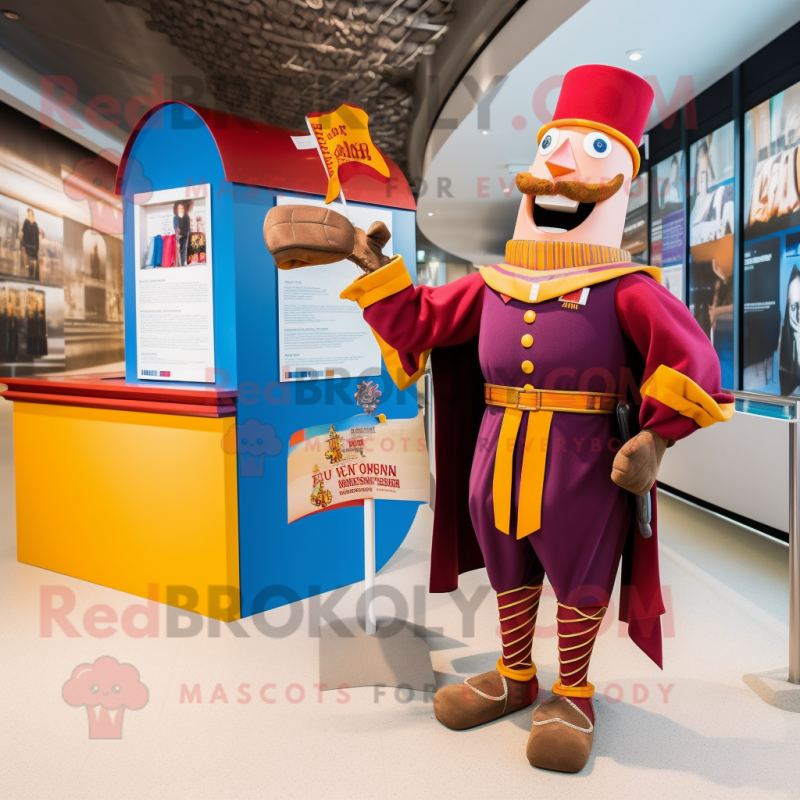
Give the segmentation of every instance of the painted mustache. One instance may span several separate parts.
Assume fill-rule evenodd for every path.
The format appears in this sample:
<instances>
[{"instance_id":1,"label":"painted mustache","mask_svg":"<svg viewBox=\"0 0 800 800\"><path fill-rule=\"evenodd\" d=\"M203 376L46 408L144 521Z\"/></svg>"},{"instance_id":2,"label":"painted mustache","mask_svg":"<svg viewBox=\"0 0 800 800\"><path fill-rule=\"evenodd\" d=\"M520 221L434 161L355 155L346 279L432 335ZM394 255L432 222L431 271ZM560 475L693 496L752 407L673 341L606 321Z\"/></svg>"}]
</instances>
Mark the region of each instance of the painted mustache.
<instances>
[{"instance_id":1,"label":"painted mustache","mask_svg":"<svg viewBox=\"0 0 800 800\"><path fill-rule=\"evenodd\" d=\"M619 174L609 182L603 183L584 183L576 181L559 181L555 182L535 177L530 172L521 172L516 175L516 186L521 193L527 195L561 195L571 200L583 203L594 203L609 199L621 188L624 182L624 176Z\"/></svg>"}]
</instances>

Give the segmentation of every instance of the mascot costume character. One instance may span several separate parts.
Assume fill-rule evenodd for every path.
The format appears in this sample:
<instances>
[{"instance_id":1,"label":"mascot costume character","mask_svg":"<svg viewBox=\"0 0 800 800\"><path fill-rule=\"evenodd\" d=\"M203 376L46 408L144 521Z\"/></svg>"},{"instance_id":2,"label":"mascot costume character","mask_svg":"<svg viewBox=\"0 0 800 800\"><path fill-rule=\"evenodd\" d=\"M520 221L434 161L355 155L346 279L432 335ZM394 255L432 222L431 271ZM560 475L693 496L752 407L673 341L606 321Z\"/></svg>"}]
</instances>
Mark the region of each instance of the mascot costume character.
<instances>
[{"instance_id":1,"label":"mascot costume character","mask_svg":"<svg viewBox=\"0 0 800 800\"><path fill-rule=\"evenodd\" d=\"M628 623L630 638L658 665L663 666L660 617L663 612L658 565L655 481L664 450L690 433L733 416L733 397L721 391L718 355L685 305L660 285L660 269L634 263L620 247L630 185L641 164L638 149L654 93L641 77L611 66L585 65L566 74L553 119L538 132L538 151L528 172L517 174L516 184L523 197L504 261L440 287L415 286L401 257L381 254L390 234L381 222L363 231L329 208L278 206L265 219L265 241L280 269L351 259L365 272L341 294L359 305L378 341L387 367L401 389L417 381L430 357L434 383L437 479L430 588L434 592L454 591L460 573L485 566L497 599L503 650L493 670L439 690L433 699L436 718L449 729L462 730L490 722L535 703L539 689L531 649L544 577L548 577L556 596L559 674L552 696L535 707L525 755L534 767L578 773L590 757L595 721L588 665L620 563L622 567L620 618ZM639 423L621 448L618 406L631 398ZM638 527L632 494L652 504L651 526Z\"/></svg>"}]
</instances>

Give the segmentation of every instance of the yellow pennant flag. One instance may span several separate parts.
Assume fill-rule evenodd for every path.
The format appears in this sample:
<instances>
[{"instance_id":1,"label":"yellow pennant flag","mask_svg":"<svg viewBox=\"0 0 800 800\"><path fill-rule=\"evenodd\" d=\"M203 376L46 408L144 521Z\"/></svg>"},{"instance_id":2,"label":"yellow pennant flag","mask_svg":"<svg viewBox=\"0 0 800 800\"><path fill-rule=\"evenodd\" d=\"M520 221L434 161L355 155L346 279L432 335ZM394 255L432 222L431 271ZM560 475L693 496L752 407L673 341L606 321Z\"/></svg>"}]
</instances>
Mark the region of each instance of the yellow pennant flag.
<instances>
[{"instance_id":1,"label":"yellow pennant flag","mask_svg":"<svg viewBox=\"0 0 800 800\"><path fill-rule=\"evenodd\" d=\"M329 180L325 203L329 203L337 197L341 189L341 183L356 174L368 174L383 182L387 182L390 174L389 168L382 154L371 140L368 127L368 115L363 109L347 104L342 104L337 110L327 113L312 113L307 116L308 125L316 140Z\"/></svg>"}]
</instances>

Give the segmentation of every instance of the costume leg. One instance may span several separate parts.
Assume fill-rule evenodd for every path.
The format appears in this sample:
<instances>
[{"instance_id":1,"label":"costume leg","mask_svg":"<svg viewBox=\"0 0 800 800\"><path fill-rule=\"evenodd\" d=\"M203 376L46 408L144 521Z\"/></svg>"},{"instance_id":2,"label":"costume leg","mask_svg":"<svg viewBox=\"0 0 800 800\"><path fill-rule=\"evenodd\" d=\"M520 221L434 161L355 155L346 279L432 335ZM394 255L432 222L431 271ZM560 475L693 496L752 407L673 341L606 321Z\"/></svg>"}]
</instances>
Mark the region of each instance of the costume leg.
<instances>
[{"instance_id":1,"label":"costume leg","mask_svg":"<svg viewBox=\"0 0 800 800\"><path fill-rule=\"evenodd\" d=\"M434 712L440 722L451 729L460 730L484 724L531 705L538 695L538 681L536 677L536 667L531 658L531 649L542 588L541 584L501 592L497 594L502 645L502 652L494 670L465 679L463 683L443 687L434 696Z\"/></svg>"},{"instance_id":2,"label":"costume leg","mask_svg":"<svg viewBox=\"0 0 800 800\"><path fill-rule=\"evenodd\" d=\"M515 712L532 704L538 693L538 681L536 677L536 667L531 658L531 647L542 586L525 586L498 594L502 645L502 653L494 670L465 679L463 683L443 687L434 696L434 712L440 722L451 729L460 730L478 726Z\"/></svg>"},{"instance_id":3,"label":"costume leg","mask_svg":"<svg viewBox=\"0 0 800 800\"><path fill-rule=\"evenodd\" d=\"M498 593L497 597L500 616L500 625L502 645L502 655L497 664L497 671L505 677L520 681L535 679L536 669L531 656L531 647L535 629L542 586L524 586L518 589Z\"/></svg>"},{"instance_id":4,"label":"costume leg","mask_svg":"<svg viewBox=\"0 0 800 800\"><path fill-rule=\"evenodd\" d=\"M596 604L578 607L568 606L558 602L557 612L559 655L559 679L553 687L554 696L535 710L533 724L527 747L528 760L533 765L541 768L566 772L579 772L588 760L593 742L594 714L591 699L595 689L588 681L589 664L594 644L606 610L605 606Z\"/></svg>"},{"instance_id":5,"label":"costume leg","mask_svg":"<svg viewBox=\"0 0 800 800\"><path fill-rule=\"evenodd\" d=\"M559 680L553 688L554 692L562 696L590 700L595 688L587 681L589 663L593 647L607 607L598 605L578 607L565 606L559 603L557 617L559 648ZM592 710L589 703L588 710Z\"/></svg>"},{"instance_id":6,"label":"costume leg","mask_svg":"<svg viewBox=\"0 0 800 800\"><path fill-rule=\"evenodd\" d=\"M434 697L434 712L441 723L450 728L458 730L481 725L531 705L538 694L538 682L535 676L536 669L531 660L530 651L544 572L541 564L529 542L504 534L495 527L492 499L493 460L485 463L476 458L471 475L470 513L484 559L490 583L497 593L503 650L495 669L466 679L463 683L442 687Z\"/></svg>"}]
</instances>

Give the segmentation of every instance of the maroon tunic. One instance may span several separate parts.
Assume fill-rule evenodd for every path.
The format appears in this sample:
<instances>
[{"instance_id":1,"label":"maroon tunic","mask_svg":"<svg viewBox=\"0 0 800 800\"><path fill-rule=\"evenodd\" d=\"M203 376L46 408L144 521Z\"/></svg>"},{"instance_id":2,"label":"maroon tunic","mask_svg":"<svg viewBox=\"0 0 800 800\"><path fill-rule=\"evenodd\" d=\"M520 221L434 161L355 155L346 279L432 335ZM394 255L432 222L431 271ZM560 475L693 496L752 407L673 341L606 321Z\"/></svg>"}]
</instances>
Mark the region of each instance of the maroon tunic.
<instances>
[{"instance_id":1,"label":"maroon tunic","mask_svg":"<svg viewBox=\"0 0 800 800\"><path fill-rule=\"evenodd\" d=\"M618 445L611 415L554 412L548 441L533 445L547 450L540 529L522 540L499 532L495 526L492 487L496 446L505 409L487 405L479 434L470 479L470 513L492 586L498 592L541 582L542 570L547 574L559 601L566 605L607 605L632 517L625 493L610 480L612 464ZM633 347L629 347L617 322L614 299L617 280L591 287L586 305L577 310L563 307L557 299L537 304L535 321L526 324L524 315L531 305L512 299L506 303L498 293L488 287L484 292L479 341L480 364L487 383L521 387L531 379L536 388L575 391L616 392L626 373L641 372L641 359ZM522 459L529 414L524 414L517 439L512 490L512 532L521 490ZM519 366L526 359L533 363L534 371L527 375ZM526 349L520 342L527 333L533 336L534 344Z\"/></svg>"},{"instance_id":2,"label":"maroon tunic","mask_svg":"<svg viewBox=\"0 0 800 800\"><path fill-rule=\"evenodd\" d=\"M383 340L397 350L406 373L414 374L422 352L436 347L432 357L436 411L437 492L431 574L431 591L455 590L458 573L484 565L497 592L537 583L546 572L560 601L568 605L607 603L626 542L621 617L630 623L631 638L661 665L660 616L663 611L658 573L656 534L648 541L632 531L632 514L625 493L609 479L617 446L611 416L554 412L549 436L540 529L520 541L495 528L492 479L503 409L482 404L482 382L561 390L616 392L637 387L663 363L693 380L718 403L733 401L721 391L718 356L686 307L648 275L630 274L591 286L585 305L569 309L556 299L535 303L509 298L489 287L479 273L436 289L409 286L364 308L365 319ZM698 428L693 419L648 396L640 406L640 423L667 439L680 439ZM524 415L517 438L512 494L512 532L519 498L521 468L528 414ZM476 369L474 340L477 335L480 372ZM534 322L525 322L524 312L535 309ZM530 333L534 344L525 348L521 337ZM525 359L534 364L530 374L520 368Z\"/></svg>"}]
</instances>

